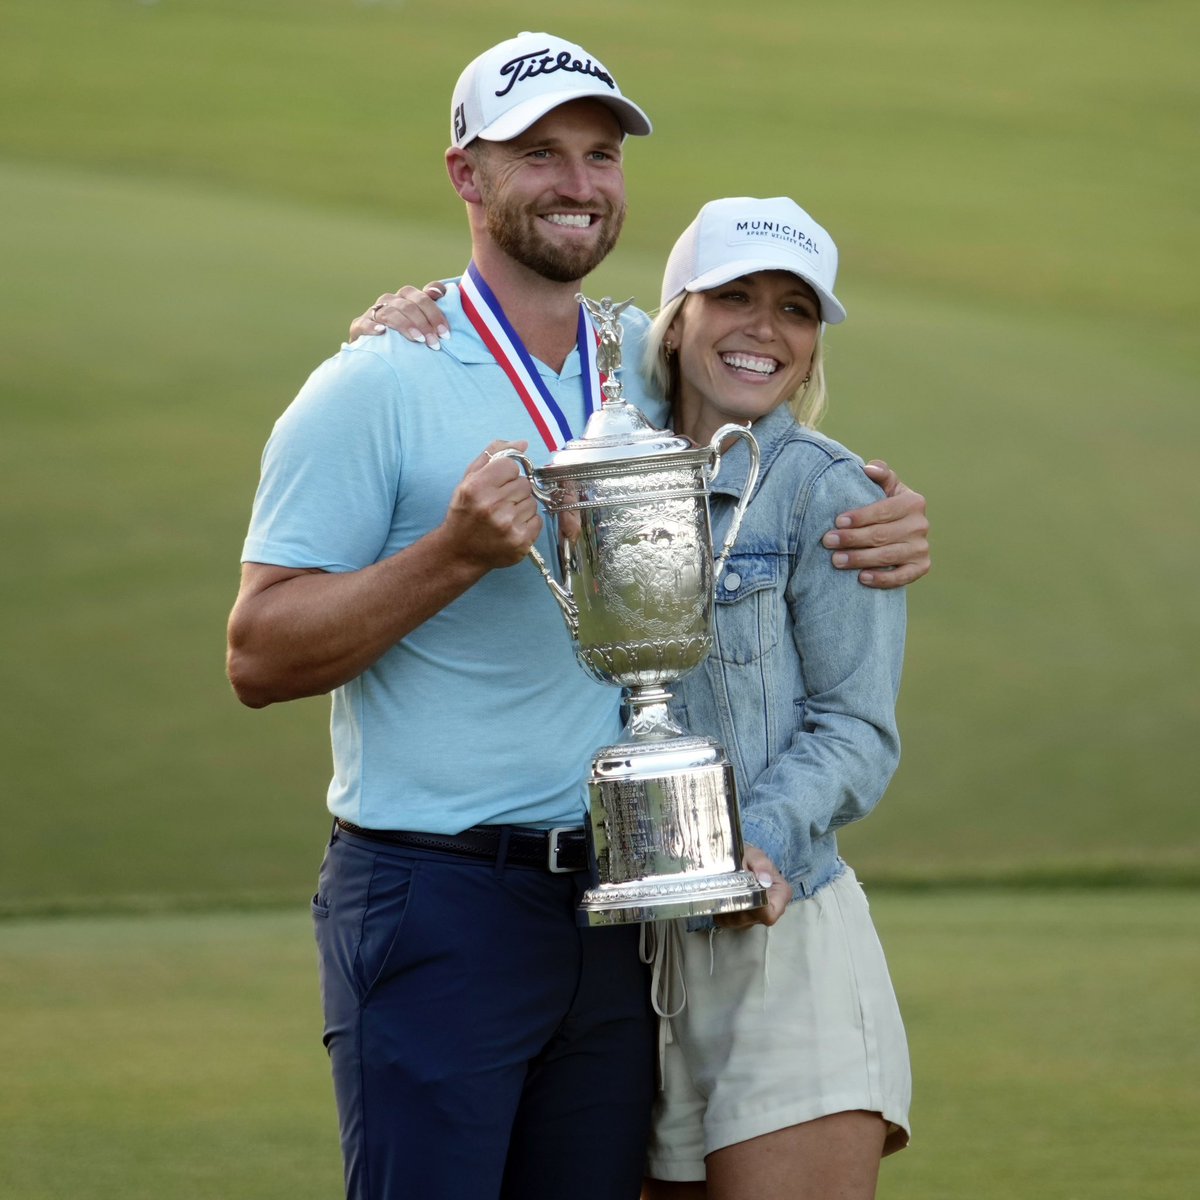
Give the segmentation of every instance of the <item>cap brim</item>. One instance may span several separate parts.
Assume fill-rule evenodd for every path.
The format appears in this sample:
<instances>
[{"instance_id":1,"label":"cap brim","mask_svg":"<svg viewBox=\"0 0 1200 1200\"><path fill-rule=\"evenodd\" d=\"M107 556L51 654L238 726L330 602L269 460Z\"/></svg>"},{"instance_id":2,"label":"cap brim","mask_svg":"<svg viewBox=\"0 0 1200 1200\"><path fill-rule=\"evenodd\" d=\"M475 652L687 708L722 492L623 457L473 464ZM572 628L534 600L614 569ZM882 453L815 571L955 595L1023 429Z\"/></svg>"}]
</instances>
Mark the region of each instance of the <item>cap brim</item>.
<instances>
[{"instance_id":1,"label":"cap brim","mask_svg":"<svg viewBox=\"0 0 1200 1200\"><path fill-rule=\"evenodd\" d=\"M782 270L794 275L810 286L819 298L822 321L830 325L840 323L845 320L846 312L840 301L819 282L804 271L791 264L781 262L776 259L748 259L722 265L709 271L687 284L683 290L689 292L707 291L738 278L761 271L772 270Z\"/></svg>"},{"instance_id":2,"label":"cap brim","mask_svg":"<svg viewBox=\"0 0 1200 1200\"><path fill-rule=\"evenodd\" d=\"M637 105L623 97L615 97L606 91L587 91L576 88L568 91L541 94L513 107L474 136L491 141L507 141L519 135L552 110L570 102L585 99L596 100L612 110L626 135L645 136L652 132L652 125L648 117Z\"/></svg>"}]
</instances>

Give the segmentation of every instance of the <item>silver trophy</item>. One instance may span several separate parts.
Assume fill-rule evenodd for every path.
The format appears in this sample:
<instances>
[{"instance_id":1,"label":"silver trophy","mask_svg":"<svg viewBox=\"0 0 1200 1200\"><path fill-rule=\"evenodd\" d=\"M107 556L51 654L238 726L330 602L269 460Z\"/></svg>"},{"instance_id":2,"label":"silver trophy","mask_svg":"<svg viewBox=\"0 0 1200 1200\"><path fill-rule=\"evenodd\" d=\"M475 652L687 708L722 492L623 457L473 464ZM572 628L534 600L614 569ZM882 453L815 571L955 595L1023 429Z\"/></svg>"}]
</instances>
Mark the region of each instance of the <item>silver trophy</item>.
<instances>
[{"instance_id":1,"label":"silver trophy","mask_svg":"<svg viewBox=\"0 0 1200 1200\"><path fill-rule=\"evenodd\" d=\"M621 365L621 311L631 302L591 301L582 298L600 333L597 364L605 376L602 403L580 438L570 441L540 469L515 450L501 453L519 460L546 511L558 558L554 574L534 547L530 553L563 613L580 664L596 680L623 688L629 714L619 743L598 749L591 763L589 838L598 879L579 905L582 925L605 925L736 911L764 905L767 895L754 874L742 868L743 846L733 770L722 747L712 739L689 734L669 714L667 685L699 666L711 651L714 588L737 534L758 474L759 447L745 426L723 425L705 448L655 427L624 398L617 373ZM708 501L709 486L719 470L722 446L731 436L746 440L751 457L751 470L719 556L714 556Z\"/></svg>"}]
</instances>

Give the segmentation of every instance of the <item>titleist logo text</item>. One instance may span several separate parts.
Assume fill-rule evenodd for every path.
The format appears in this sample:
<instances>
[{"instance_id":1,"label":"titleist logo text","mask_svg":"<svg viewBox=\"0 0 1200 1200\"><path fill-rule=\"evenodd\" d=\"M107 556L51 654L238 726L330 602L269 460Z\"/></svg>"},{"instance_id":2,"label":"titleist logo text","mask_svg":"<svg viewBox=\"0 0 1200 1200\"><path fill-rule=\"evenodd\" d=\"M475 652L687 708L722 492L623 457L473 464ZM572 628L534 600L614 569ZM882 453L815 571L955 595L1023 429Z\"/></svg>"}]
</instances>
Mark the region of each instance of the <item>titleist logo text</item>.
<instances>
[{"instance_id":1,"label":"titleist logo text","mask_svg":"<svg viewBox=\"0 0 1200 1200\"><path fill-rule=\"evenodd\" d=\"M583 61L572 57L569 52L563 51L554 56L549 55L547 48L517 57L502 66L500 70L501 77L509 77L507 85L495 93L498 98L508 94L517 83L540 76L562 71L587 75L597 78L611 88L615 88L615 81L602 67L593 63L590 58Z\"/></svg>"}]
</instances>

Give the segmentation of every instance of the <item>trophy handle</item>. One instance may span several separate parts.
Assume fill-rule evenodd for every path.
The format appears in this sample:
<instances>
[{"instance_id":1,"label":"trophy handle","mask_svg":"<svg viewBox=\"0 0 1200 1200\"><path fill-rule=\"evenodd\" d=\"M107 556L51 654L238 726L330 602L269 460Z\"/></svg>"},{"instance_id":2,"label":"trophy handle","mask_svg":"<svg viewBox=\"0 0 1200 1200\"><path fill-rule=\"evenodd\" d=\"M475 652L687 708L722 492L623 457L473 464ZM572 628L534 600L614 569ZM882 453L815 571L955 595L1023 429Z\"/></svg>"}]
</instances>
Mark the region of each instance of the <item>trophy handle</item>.
<instances>
[{"instance_id":1,"label":"trophy handle","mask_svg":"<svg viewBox=\"0 0 1200 1200\"><path fill-rule=\"evenodd\" d=\"M711 465L708 480L710 484L718 475L722 458L720 447L729 436L736 436L746 441L751 460L746 482L736 508L720 554L714 561L713 576L714 588L719 581L729 554L738 535L745 511L753 492L759 471L760 453L758 443L747 426L731 423L718 428L710 441Z\"/></svg>"},{"instance_id":2,"label":"trophy handle","mask_svg":"<svg viewBox=\"0 0 1200 1200\"><path fill-rule=\"evenodd\" d=\"M535 545L530 545L528 555L541 574L562 613L572 637L577 637L579 629L579 613L577 604L572 596L553 576ZM530 460L518 450L510 448L494 453L490 458L512 458L518 461L529 482L535 498L545 504L550 497L550 493L540 486L536 477L536 469Z\"/></svg>"}]
</instances>

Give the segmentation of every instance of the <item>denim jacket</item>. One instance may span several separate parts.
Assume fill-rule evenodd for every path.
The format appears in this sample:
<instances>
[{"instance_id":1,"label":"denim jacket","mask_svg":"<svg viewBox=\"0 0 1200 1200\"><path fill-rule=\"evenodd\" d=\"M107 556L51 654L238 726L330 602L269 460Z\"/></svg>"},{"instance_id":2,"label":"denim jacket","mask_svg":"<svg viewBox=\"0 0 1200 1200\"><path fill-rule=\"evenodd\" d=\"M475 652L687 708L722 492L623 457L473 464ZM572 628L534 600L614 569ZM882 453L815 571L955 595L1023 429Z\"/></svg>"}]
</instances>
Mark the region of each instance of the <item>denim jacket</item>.
<instances>
[{"instance_id":1,"label":"denim jacket","mask_svg":"<svg viewBox=\"0 0 1200 1200\"><path fill-rule=\"evenodd\" d=\"M807 897L842 871L835 830L868 814L880 799L899 761L899 741L895 718L906 623L904 590L879 591L859 585L854 571L836 571L820 541L839 513L878 499L882 493L861 471L861 460L840 445L798 425L784 405L752 426L761 450L761 472L741 530L716 591L714 649L704 664L675 684L673 710L690 731L714 736L726 749L735 772L745 841L764 850L792 885L795 899ZM740 440L723 458L710 498L715 544L721 546L747 477L750 454Z\"/></svg>"}]
</instances>

